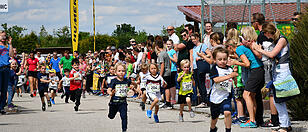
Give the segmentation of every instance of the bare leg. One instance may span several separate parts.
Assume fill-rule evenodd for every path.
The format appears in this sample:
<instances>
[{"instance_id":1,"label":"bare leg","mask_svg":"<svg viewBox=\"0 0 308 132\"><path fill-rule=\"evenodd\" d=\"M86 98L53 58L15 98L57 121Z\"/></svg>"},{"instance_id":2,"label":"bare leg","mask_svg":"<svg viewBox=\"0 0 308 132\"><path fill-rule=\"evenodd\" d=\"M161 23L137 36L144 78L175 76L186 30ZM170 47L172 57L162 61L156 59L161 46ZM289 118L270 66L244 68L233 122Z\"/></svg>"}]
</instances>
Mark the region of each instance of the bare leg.
<instances>
[{"instance_id":1,"label":"bare leg","mask_svg":"<svg viewBox=\"0 0 308 132\"><path fill-rule=\"evenodd\" d=\"M189 109L189 113L192 109L191 108L191 99L188 97L186 97L186 101Z\"/></svg>"},{"instance_id":2,"label":"bare leg","mask_svg":"<svg viewBox=\"0 0 308 132\"><path fill-rule=\"evenodd\" d=\"M157 115L159 110L159 105L155 105L155 110L154 115Z\"/></svg>"},{"instance_id":3,"label":"bare leg","mask_svg":"<svg viewBox=\"0 0 308 132\"><path fill-rule=\"evenodd\" d=\"M231 112L229 111L224 111L225 120L224 118L225 126L225 128L231 128L232 121L231 116Z\"/></svg>"},{"instance_id":4,"label":"bare leg","mask_svg":"<svg viewBox=\"0 0 308 132\"><path fill-rule=\"evenodd\" d=\"M238 116L239 117L244 117L244 110L243 106L242 99L236 99L237 108Z\"/></svg>"},{"instance_id":5,"label":"bare leg","mask_svg":"<svg viewBox=\"0 0 308 132\"><path fill-rule=\"evenodd\" d=\"M255 116L254 109L254 105L253 101L252 96L253 93L250 92L245 90L244 93L244 95L243 96L246 102L247 108L249 115L250 120L254 122L255 122Z\"/></svg>"},{"instance_id":6,"label":"bare leg","mask_svg":"<svg viewBox=\"0 0 308 132\"><path fill-rule=\"evenodd\" d=\"M166 102L170 102L170 89L166 89L165 92L166 100L165 98Z\"/></svg>"},{"instance_id":7,"label":"bare leg","mask_svg":"<svg viewBox=\"0 0 308 132\"><path fill-rule=\"evenodd\" d=\"M174 87L170 88L171 100L172 103L175 103L176 97L176 89L177 88Z\"/></svg>"},{"instance_id":8,"label":"bare leg","mask_svg":"<svg viewBox=\"0 0 308 132\"><path fill-rule=\"evenodd\" d=\"M159 102L158 98L155 98L153 102L151 104L150 109L151 111L154 107L155 106L156 107L158 105L155 105Z\"/></svg>"},{"instance_id":9,"label":"bare leg","mask_svg":"<svg viewBox=\"0 0 308 132\"><path fill-rule=\"evenodd\" d=\"M217 118L215 119L211 119L211 124L210 128L213 129L215 129L217 122Z\"/></svg>"},{"instance_id":10,"label":"bare leg","mask_svg":"<svg viewBox=\"0 0 308 132\"><path fill-rule=\"evenodd\" d=\"M183 112L185 104L180 104L180 115L183 115Z\"/></svg>"},{"instance_id":11,"label":"bare leg","mask_svg":"<svg viewBox=\"0 0 308 132\"><path fill-rule=\"evenodd\" d=\"M278 113L274 103L274 97L272 96L271 95L269 100L270 102L270 106L271 114L273 115L277 115Z\"/></svg>"}]
</instances>

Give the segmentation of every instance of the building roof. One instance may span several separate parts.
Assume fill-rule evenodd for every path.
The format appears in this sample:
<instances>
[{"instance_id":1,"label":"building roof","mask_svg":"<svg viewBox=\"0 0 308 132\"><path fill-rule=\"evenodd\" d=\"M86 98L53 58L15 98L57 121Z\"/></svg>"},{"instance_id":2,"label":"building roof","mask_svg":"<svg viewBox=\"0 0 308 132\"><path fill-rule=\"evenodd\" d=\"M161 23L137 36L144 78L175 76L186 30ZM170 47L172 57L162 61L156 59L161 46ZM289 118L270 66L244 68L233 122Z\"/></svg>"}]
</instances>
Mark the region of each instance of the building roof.
<instances>
[{"instance_id":1,"label":"building roof","mask_svg":"<svg viewBox=\"0 0 308 132\"><path fill-rule=\"evenodd\" d=\"M297 8L296 3L271 3L272 7L275 18L277 22L282 21L291 21L292 16L293 18L293 13L297 11ZM244 11L245 5L227 4L226 7L226 21L229 22L242 22L243 13ZM194 21L201 22L201 5L189 5L187 6L178 6L178 10L182 12L187 17L194 20ZM224 12L224 6L222 5L212 5L212 22L224 22L223 16ZM272 10L271 12L270 4L266 3L265 8L265 13L266 11L265 17L267 21L273 21ZM251 14L258 12L262 12L261 11L262 4L252 4L251 7ZM209 15L210 10L210 6L209 5L205 5L205 19L206 19L210 20ZM243 22L248 22L249 20L249 8L250 7L246 6L246 9ZM307 8L308 7L308 3L301 3L301 12L306 12L305 8Z\"/></svg>"}]
</instances>

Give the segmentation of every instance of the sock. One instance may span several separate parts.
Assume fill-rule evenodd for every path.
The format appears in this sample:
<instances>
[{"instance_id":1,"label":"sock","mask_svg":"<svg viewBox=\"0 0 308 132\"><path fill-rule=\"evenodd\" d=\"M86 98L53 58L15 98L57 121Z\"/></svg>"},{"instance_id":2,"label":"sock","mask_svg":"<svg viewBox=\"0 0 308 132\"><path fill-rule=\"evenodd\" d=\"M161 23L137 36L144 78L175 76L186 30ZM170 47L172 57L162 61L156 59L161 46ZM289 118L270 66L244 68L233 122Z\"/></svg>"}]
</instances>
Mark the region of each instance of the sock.
<instances>
[{"instance_id":1,"label":"sock","mask_svg":"<svg viewBox=\"0 0 308 132\"><path fill-rule=\"evenodd\" d=\"M225 128L226 130L226 132L231 132L231 128Z\"/></svg>"},{"instance_id":2,"label":"sock","mask_svg":"<svg viewBox=\"0 0 308 132\"><path fill-rule=\"evenodd\" d=\"M277 114L276 115L272 114L271 115L271 120L274 125L279 125L279 118Z\"/></svg>"}]
</instances>

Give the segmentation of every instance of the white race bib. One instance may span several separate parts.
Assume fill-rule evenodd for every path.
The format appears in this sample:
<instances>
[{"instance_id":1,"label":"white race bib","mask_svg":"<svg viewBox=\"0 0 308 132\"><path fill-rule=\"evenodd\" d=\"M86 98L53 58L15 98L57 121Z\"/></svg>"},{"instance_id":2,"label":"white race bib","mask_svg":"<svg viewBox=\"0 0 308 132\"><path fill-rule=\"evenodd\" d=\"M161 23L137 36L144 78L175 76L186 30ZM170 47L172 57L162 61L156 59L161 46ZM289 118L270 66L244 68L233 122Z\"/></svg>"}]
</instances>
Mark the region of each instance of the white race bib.
<instances>
[{"instance_id":1,"label":"white race bib","mask_svg":"<svg viewBox=\"0 0 308 132\"><path fill-rule=\"evenodd\" d=\"M188 91L192 90L192 82L183 82L182 85L182 90L184 91Z\"/></svg>"},{"instance_id":2,"label":"white race bib","mask_svg":"<svg viewBox=\"0 0 308 132\"><path fill-rule=\"evenodd\" d=\"M76 72L75 74L74 72L74 76L75 78L78 74L80 76L74 79L75 80L83 80L81 79L82 75L78 72Z\"/></svg>"},{"instance_id":3,"label":"white race bib","mask_svg":"<svg viewBox=\"0 0 308 132\"><path fill-rule=\"evenodd\" d=\"M115 87L116 92L115 95L115 96L122 97L127 97L127 91L128 87L127 84L117 84Z\"/></svg>"},{"instance_id":4,"label":"white race bib","mask_svg":"<svg viewBox=\"0 0 308 132\"><path fill-rule=\"evenodd\" d=\"M18 76L18 82L17 86L20 86L26 83L26 80L25 75L22 75Z\"/></svg>"},{"instance_id":5,"label":"white race bib","mask_svg":"<svg viewBox=\"0 0 308 132\"><path fill-rule=\"evenodd\" d=\"M145 82L141 82L140 84L140 88L146 88L146 83Z\"/></svg>"},{"instance_id":6,"label":"white race bib","mask_svg":"<svg viewBox=\"0 0 308 132\"><path fill-rule=\"evenodd\" d=\"M160 92L160 85L156 83L150 83L150 85L149 83L147 87L150 89L148 90L151 90L153 92Z\"/></svg>"},{"instance_id":7,"label":"white race bib","mask_svg":"<svg viewBox=\"0 0 308 132\"><path fill-rule=\"evenodd\" d=\"M230 79L219 83L215 83L215 87L218 89L226 91L231 92L231 89L233 84L232 79Z\"/></svg>"}]
</instances>

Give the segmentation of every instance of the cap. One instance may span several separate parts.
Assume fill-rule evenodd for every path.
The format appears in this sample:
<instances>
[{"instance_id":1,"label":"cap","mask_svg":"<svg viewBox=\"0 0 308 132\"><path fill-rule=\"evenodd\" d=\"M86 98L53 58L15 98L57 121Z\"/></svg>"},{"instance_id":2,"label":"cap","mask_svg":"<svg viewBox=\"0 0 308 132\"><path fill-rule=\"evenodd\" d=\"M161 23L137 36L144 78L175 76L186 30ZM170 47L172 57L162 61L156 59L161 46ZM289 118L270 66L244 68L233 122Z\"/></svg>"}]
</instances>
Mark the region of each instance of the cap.
<instances>
[{"instance_id":1,"label":"cap","mask_svg":"<svg viewBox=\"0 0 308 132\"><path fill-rule=\"evenodd\" d=\"M131 38L133 39L128 40L131 42L135 41L135 39Z\"/></svg>"},{"instance_id":2,"label":"cap","mask_svg":"<svg viewBox=\"0 0 308 132\"><path fill-rule=\"evenodd\" d=\"M117 47L113 46L112 45L111 50L116 50L116 48Z\"/></svg>"},{"instance_id":3,"label":"cap","mask_svg":"<svg viewBox=\"0 0 308 132\"><path fill-rule=\"evenodd\" d=\"M55 69L51 69L50 71L49 69L49 73L56 73Z\"/></svg>"}]
</instances>

